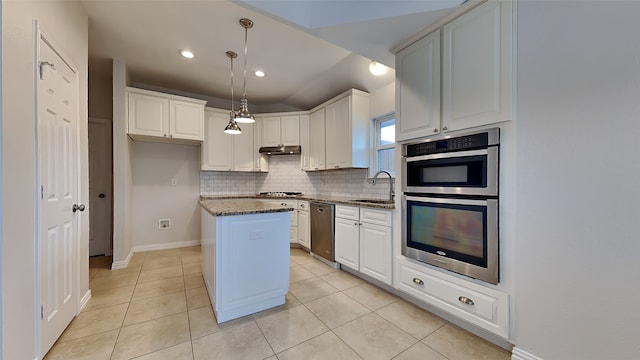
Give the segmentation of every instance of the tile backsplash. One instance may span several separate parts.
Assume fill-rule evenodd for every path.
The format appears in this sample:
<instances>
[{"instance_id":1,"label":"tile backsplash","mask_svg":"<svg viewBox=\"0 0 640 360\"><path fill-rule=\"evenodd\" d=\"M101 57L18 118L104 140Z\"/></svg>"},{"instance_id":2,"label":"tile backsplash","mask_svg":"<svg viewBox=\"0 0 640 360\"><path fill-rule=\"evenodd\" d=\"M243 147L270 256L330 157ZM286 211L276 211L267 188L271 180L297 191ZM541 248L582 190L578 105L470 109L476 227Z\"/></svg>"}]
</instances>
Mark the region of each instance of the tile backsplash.
<instances>
[{"instance_id":1,"label":"tile backsplash","mask_svg":"<svg viewBox=\"0 0 640 360\"><path fill-rule=\"evenodd\" d=\"M377 185L373 185L366 169L353 169L331 170L312 172L305 172L300 169L300 155L279 155L269 157L269 173L224 172L200 171L200 195L252 195L260 192L277 191L294 191L312 195L328 195L385 199L388 195L389 185L387 177L379 177Z\"/></svg>"}]
</instances>

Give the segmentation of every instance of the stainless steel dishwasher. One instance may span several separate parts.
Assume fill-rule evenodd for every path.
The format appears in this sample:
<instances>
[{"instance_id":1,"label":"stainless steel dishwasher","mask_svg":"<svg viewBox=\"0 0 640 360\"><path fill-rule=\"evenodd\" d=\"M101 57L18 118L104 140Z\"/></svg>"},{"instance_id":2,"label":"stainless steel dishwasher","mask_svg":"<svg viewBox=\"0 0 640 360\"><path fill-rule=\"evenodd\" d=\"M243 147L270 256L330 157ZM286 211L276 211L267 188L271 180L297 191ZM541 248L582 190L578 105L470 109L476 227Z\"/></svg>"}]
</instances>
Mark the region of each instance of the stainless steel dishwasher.
<instances>
[{"instance_id":1,"label":"stainless steel dishwasher","mask_svg":"<svg viewBox=\"0 0 640 360\"><path fill-rule=\"evenodd\" d=\"M310 202L310 219L311 227L310 231L311 235L311 252L320 256L332 262L334 261L334 205L316 202Z\"/></svg>"}]
</instances>

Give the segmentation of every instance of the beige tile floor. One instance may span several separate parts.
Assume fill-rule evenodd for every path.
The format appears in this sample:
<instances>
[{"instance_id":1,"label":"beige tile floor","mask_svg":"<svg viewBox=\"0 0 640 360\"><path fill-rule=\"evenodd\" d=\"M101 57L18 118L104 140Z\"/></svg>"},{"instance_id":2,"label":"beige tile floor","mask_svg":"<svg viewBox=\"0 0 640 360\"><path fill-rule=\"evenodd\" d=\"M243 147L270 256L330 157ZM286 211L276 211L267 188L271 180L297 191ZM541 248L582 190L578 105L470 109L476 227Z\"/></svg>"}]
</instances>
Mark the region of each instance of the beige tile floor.
<instances>
[{"instance_id":1,"label":"beige tile floor","mask_svg":"<svg viewBox=\"0 0 640 360\"><path fill-rule=\"evenodd\" d=\"M345 272L331 268L298 249L291 249L291 287L285 305L222 324L216 323L201 274L199 246L134 254L128 269L109 271L110 257L90 258L90 285L92 297L84 310L69 326L48 354L46 360L106 359L173 360L230 359L286 360L309 359L382 359L425 360L462 359L509 360L509 353L389 293Z\"/></svg>"}]
</instances>

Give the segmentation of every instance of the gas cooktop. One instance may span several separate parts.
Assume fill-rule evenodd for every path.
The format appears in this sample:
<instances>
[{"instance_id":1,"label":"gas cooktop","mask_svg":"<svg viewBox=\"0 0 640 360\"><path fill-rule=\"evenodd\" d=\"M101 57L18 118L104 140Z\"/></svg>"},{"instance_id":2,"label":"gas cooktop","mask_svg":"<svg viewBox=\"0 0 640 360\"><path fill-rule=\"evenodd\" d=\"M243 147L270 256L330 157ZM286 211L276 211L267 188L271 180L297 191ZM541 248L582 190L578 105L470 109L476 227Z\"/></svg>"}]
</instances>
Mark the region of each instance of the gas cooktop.
<instances>
[{"instance_id":1,"label":"gas cooktop","mask_svg":"<svg viewBox=\"0 0 640 360\"><path fill-rule=\"evenodd\" d=\"M262 192L258 195L265 196L281 197L288 196L293 196L300 195L303 193L299 192Z\"/></svg>"}]
</instances>

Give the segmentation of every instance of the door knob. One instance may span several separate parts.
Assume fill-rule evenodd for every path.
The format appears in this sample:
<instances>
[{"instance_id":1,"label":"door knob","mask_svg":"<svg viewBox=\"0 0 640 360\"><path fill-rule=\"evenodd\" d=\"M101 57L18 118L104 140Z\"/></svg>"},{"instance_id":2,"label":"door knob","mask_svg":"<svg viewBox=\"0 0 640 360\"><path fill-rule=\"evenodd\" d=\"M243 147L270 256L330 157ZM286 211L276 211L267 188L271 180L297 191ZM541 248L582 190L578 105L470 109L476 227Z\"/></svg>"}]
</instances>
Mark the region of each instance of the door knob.
<instances>
[{"instance_id":1,"label":"door knob","mask_svg":"<svg viewBox=\"0 0 640 360\"><path fill-rule=\"evenodd\" d=\"M100 198L105 198L105 194L103 193L102 193L97 196Z\"/></svg>"},{"instance_id":2,"label":"door knob","mask_svg":"<svg viewBox=\"0 0 640 360\"><path fill-rule=\"evenodd\" d=\"M85 205L83 204L79 204L81 205L74 204L72 208L72 210L74 213L78 211L83 212L85 209Z\"/></svg>"}]
</instances>

